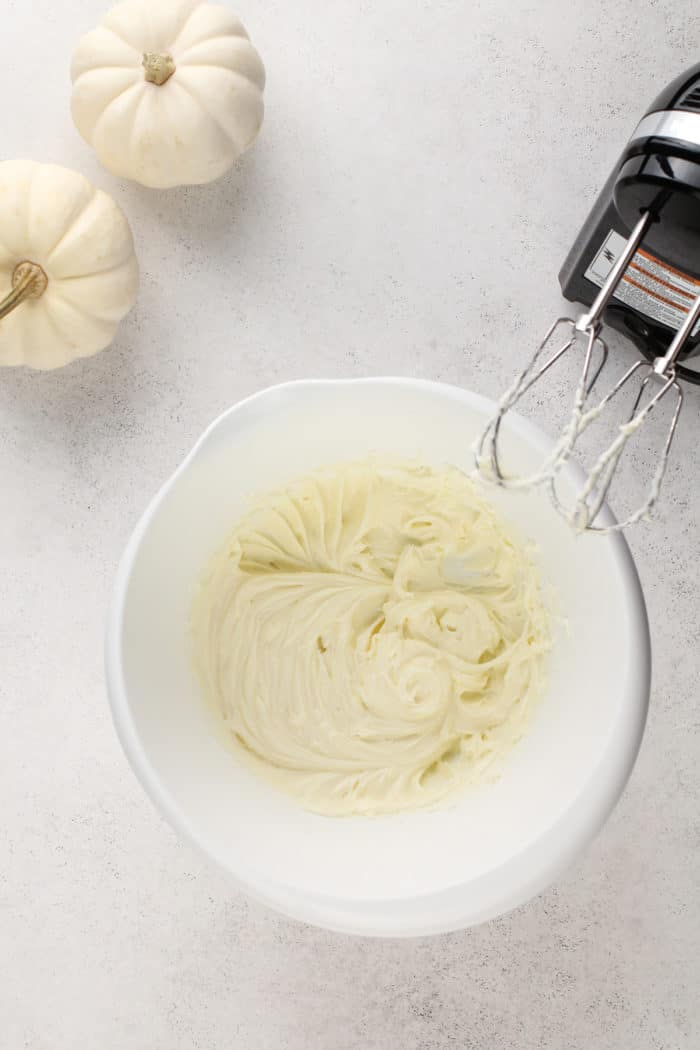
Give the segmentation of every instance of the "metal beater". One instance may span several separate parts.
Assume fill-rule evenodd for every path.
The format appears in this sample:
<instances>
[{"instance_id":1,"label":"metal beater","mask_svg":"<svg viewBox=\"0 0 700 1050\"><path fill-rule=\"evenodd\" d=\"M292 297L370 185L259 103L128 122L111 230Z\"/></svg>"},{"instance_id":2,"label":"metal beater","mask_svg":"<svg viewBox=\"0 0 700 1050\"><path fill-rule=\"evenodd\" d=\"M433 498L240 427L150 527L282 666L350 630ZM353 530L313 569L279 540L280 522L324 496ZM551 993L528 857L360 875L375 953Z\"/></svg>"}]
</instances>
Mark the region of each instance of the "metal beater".
<instances>
[{"instance_id":1,"label":"metal beater","mask_svg":"<svg viewBox=\"0 0 700 1050\"><path fill-rule=\"evenodd\" d=\"M696 297L665 354L649 364L641 360L634 363L599 402L591 406L591 395L608 357L608 347L601 335L603 313L614 294L653 219L648 211L639 220L590 309L576 319L564 317L555 322L513 385L505 394L478 442L476 454L477 469L484 478L505 487L526 487L546 483L555 506L576 528L602 532L617 531L636 523L650 512L659 495L682 405L683 393L677 378L676 363L700 319L700 294ZM550 455L535 474L522 478L509 478L501 467L498 445L502 419L563 355L573 351L583 355L582 370L575 391L571 419ZM603 527L594 524L602 508L620 459L629 440L666 395L675 397L670 423L648 495L643 504L622 522ZM619 427L614 441L598 458L577 495L573 508L566 508L559 498L556 485L557 474L575 451L579 438L623 388L634 380L640 383L630 416ZM545 350L552 345L553 335L563 329L569 333L544 363L540 362ZM652 381L659 387L648 400L643 400L646 389Z\"/></svg>"}]
</instances>

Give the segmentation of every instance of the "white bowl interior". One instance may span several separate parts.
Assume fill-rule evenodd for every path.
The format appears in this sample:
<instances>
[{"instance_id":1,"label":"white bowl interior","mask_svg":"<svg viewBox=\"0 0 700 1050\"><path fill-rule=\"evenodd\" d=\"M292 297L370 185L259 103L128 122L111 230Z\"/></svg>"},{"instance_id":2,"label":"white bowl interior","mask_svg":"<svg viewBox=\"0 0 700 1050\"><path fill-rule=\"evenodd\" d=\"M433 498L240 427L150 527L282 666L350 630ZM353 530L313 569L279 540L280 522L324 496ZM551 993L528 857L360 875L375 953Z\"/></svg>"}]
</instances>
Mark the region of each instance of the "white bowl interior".
<instances>
[{"instance_id":1,"label":"white bowl interior","mask_svg":"<svg viewBox=\"0 0 700 1050\"><path fill-rule=\"evenodd\" d=\"M116 723L137 772L172 821L257 895L293 912L292 899L336 900L345 909L376 909L377 902L406 902L464 886L459 914L465 922L511 904L538 887L598 827L617 798L636 754L645 717L648 683L648 643L643 602L625 541L574 535L541 494L491 492L494 502L523 536L536 540L544 585L553 589L562 620L549 664L547 693L497 782L477 786L441 809L377 818L325 818L304 811L239 765L218 717L202 700L189 663L188 616L193 589L208 559L256 492L272 488L322 465L379 452L472 469L472 444L489 411L483 399L449 387L406 380L292 384L267 391L231 410L212 426L178 473L159 494L136 531L122 567L110 639L109 678ZM548 443L537 430L517 420L506 431L508 463L519 470L532 467ZM505 886L490 906L481 891L470 900L468 888L504 882ZM532 871L524 862L519 875L516 858L531 854L542 846Z\"/></svg>"}]
</instances>

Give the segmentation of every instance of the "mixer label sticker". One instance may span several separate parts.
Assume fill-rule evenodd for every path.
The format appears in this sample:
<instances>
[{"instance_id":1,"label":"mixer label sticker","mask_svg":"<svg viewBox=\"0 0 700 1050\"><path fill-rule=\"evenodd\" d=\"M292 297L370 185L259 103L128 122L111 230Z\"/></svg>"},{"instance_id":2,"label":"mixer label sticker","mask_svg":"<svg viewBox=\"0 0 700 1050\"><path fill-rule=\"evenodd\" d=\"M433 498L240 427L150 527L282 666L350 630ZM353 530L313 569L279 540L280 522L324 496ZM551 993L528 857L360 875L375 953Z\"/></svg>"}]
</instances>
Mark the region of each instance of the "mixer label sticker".
<instances>
[{"instance_id":1,"label":"mixer label sticker","mask_svg":"<svg viewBox=\"0 0 700 1050\"><path fill-rule=\"evenodd\" d=\"M615 293L614 298L636 309L649 317L674 329L678 329L692 302L700 292L700 281L693 278L670 266L643 249L639 249L632 259ZM626 243L626 238L611 229L583 276L600 288ZM700 321L692 333L697 334L700 330Z\"/></svg>"}]
</instances>

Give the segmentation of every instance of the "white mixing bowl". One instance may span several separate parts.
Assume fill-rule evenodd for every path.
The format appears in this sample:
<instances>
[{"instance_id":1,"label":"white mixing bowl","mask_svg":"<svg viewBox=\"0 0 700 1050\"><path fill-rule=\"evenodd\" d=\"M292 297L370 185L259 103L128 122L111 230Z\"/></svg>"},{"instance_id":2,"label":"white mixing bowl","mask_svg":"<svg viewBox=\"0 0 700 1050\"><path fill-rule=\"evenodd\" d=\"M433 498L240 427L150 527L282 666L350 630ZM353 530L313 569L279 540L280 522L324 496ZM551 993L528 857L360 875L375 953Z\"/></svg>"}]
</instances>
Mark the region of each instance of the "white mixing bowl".
<instances>
[{"instance_id":1,"label":"white mixing bowl","mask_svg":"<svg viewBox=\"0 0 700 1050\"><path fill-rule=\"evenodd\" d=\"M233 407L210 426L189 456L151 502L130 540L118 572L107 636L107 677L113 715L122 744L144 788L175 828L225 869L252 896L289 915L336 930L377 935L418 935L451 930L488 919L525 901L557 876L600 828L621 793L638 751L646 716L650 677L650 649L644 600L629 549L622 537L574 536L542 494L492 494L502 514L539 545L542 578L554 588L563 620L550 661L548 692L497 783L480 785L441 809L374 818L329 818L307 813L238 764L217 715L202 701L189 663L188 614L193 589L210 555L220 544L253 493L272 488L324 464L356 458L375 451L472 469L472 442L494 406L478 396L450 386L407 379L370 379L338 382L306 381L269 389ZM505 431L507 462L520 470L533 467L552 441L522 419L511 419ZM579 475L571 468L568 485Z\"/></svg>"}]
</instances>

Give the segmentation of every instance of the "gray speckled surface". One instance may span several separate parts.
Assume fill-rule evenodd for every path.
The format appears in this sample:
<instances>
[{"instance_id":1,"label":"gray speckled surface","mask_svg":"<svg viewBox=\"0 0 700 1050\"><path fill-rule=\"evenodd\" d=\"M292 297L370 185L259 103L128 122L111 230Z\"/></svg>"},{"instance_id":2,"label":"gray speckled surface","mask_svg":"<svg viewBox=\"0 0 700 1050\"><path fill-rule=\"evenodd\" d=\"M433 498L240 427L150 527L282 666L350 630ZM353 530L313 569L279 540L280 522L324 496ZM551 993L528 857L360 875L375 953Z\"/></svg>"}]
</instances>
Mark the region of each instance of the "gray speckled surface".
<instances>
[{"instance_id":1,"label":"gray speckled surface","mask_svg":"<svg viewBox=\"0 0 700 1050\"><path fill-rule=\"evenodd\" d=\"M700 56L700 15L696 3L584 0L436 0L432 3L248 0L240 12L269 67L268 116L259 145L229 177L207 188L157 194L117 182L99 168L69 121L67 68L73 43L102 13L99 0L6 0L0 44L4 157L25 155L75 165L117 197L133 222L143 271L142 296L111 351L55 374L3 373L0 379L2 510L0 517L0 1045L3 1050L122 1050L373 1048L566 1048L570 1050L688 1050L699 1045L700 853L699 612L695 548L700 511L696 468L700 397L692 389L657 522L630 537L648 598L655 662L652 708L642 752L626 794L603 833L581 861L551 890L496 923L449 936L406 943L355 940L296 925L247 902L163 823L134 780L111 727L101 674L103 621L116 560L142 506L213 416L240 397L274 381L301 376L403 373L453 381L495 396L560 303L554 275L620 145L658 87ZM642 452L622 478L632 494L647 460Z\"/></svg>"}]
</instances>

